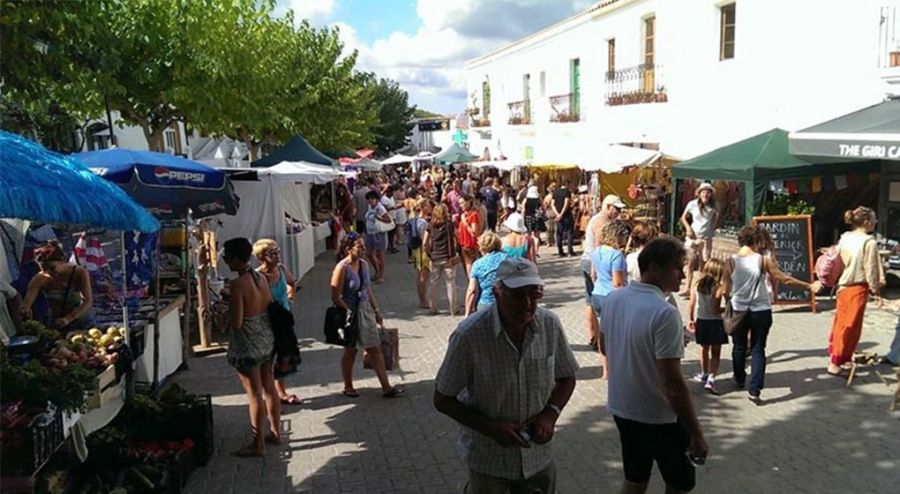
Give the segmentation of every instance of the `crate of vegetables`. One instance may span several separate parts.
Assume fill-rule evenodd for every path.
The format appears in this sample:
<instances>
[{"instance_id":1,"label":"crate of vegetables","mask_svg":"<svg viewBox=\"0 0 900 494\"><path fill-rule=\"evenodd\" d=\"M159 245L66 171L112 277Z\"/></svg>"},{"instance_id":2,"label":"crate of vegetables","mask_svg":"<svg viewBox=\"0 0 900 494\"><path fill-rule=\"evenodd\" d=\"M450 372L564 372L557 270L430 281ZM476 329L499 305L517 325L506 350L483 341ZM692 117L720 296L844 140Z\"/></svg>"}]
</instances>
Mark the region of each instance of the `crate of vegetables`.
<instances>
[{"instance_id":1,"label":"crate of vegetables","mask_svg":"<svg viewBox=\"0 0 900 494\"><path fill-rule=\"evenodd\" d=\"M4 407L2 414L2 441L0 441L0 457L2 461L4 475L28 475L39 469L57 450L65 439L62 414L62 410L52 405L45 410L35 413L33 409L28 408L21 402Z\"/></svg>"}]
</instances>

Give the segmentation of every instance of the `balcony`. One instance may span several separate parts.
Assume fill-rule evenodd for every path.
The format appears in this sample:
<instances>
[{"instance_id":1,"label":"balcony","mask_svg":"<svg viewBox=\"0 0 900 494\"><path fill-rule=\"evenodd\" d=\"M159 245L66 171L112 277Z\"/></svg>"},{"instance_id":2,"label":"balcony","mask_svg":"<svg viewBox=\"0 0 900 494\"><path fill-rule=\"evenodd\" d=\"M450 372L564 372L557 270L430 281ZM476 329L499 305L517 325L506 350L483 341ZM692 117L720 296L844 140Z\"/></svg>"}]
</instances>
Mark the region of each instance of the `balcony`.
<instances>
[{"instance_id":1,"label":"balcony","mask_svg":"<svg viewBox=\"0 0 900 494\"><path fill-rule=\"evenodd\" d=\"M606 100L608 106L649 103L660 103L668 101L665 86L663 85L662 66L653 64L642 64L606 73Z\"/></svg>"},{"instance_id":2,"label":"balcony","mask_svg":"<svg viewBox=\"0 0 900 494\"><path fill-rule=\"evenodd\" d=\"M488 117L486 116L483 118L473 117L471 121L471 127L490 127L491 123Z\"/></svg>"},{"instance_id":3,"label":"balcony","mask_svg":"<svg viewBox=\"0 0 900 494\"><path fill-rule=\"evenodd\" d=\"M508 103L509 111L509 116L508 125L526 125L531 124L531 109L530 100L524 100Z\"/></svg>"},{"instance_id":4,"label":"balcony","mask_svg":"<svg viewBox=\"0 0 900 494\"><path fill-rule=\"evenodd\" d=\"M566 122L578 122L580 119L580 98L578 94L569 93L564 95L552 96L549 99L550 107L551 111L550 116L550 121L563 123Z\"/></svg>"}]
</instances>

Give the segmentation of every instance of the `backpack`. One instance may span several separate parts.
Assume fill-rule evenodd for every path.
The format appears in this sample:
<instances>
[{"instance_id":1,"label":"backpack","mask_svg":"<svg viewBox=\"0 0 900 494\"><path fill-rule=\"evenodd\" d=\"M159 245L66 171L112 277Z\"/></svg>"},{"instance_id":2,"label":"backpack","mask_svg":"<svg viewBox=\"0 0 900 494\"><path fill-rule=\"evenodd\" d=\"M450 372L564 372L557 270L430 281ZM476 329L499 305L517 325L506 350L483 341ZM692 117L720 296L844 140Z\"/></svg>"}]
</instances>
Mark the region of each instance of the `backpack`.
<instances>
[{"instance_id":1,"label":"backpack","mask_svg":"<svg viewBox=\"0 0 900 494\"><path fill-rule=\"evenodd\" d=\"M814 270L817 278L824 285L828 287L836 287L845 267L840 254L840 249L836 246L832 246L825 251L816 261Z\"/></svg>"}]
</instances>

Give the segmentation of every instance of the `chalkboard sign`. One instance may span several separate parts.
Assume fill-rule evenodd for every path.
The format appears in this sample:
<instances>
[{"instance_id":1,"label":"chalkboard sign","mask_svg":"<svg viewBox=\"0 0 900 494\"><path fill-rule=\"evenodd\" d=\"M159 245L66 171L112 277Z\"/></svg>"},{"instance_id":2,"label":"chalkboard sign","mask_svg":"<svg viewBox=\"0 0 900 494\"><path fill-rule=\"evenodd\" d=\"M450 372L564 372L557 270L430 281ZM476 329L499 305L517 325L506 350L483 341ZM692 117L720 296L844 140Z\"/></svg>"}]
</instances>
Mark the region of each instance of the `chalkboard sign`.
<instances>
[{"instance_id":1,"label":"chalkboard sign","mask_svg":"<svg viewBox=\"0 0 900 494\"><path fill-rule=\"evenodd\" d=\"M795 215L793 216L761 216L753 218L753 223L766 229L771 235L774 245L774 254L780 269L785 273L800 280L812 282L814 273L811 215ZM777 283L774 288L774 304L809 304L815 312L815 297L809 290Z\"/></svg>"}]
</instances>

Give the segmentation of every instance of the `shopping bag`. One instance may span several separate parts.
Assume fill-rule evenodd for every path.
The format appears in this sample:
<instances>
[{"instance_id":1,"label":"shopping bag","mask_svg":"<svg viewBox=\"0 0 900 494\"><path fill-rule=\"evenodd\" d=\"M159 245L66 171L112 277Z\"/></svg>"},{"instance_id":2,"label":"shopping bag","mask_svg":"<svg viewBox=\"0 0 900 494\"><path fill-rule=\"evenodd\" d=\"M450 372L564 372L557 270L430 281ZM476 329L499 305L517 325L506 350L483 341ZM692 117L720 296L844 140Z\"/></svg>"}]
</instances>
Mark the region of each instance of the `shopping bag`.
<instances>
[{"instance_id":1,"label":"shopping bag","mask_svg":"<svg viewBox=\"0 0 900 494\"><path fill-rule=\"evenodd\" d=\"M382 328L380 331L382 352L384 357L386 370L391 371L399 369L399 333L397 328ZM365 354L363 364L366 369L372 368L368 353Z\"/></svg>"}]
</instances>

